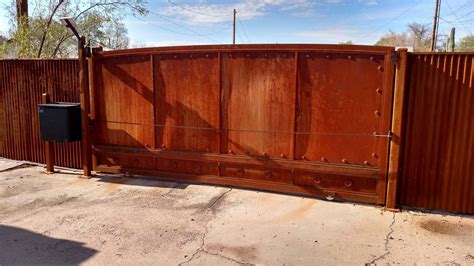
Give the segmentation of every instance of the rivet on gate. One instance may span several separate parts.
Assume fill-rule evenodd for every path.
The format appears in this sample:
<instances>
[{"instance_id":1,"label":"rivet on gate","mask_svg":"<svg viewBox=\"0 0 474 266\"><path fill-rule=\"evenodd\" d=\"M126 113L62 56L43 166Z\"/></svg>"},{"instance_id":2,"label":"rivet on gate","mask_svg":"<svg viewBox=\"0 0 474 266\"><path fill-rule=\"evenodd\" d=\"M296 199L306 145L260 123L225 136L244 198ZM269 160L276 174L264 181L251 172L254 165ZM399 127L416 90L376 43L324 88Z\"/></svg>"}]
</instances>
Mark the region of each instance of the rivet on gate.
<instances>
[{"instance_id":1,"label":"rivet on gate","mask_svg":"<svg viewBox=\"0 0 474 266\"><path fill-rule=\"evenodd\" d=\"M302 156L301 157L302 160L306 160L306 156L304 155Z\"/></svg>"},{"instance_id":2,"label":"rivet on gate","mask_svg":"<svg viewBox=\"0 0 474 266\"><path fill-rule=\"evenodd\" d=\"M381 114L382 113L378 110L377 109L374 113L376 114L374 115L380 116Z\"/></svg>"},{"instance_id":3,"label":"rivet on gate","mask_svg":"<svg viewBox=\"0 0 474 266\"><path fill-rule=\"evenodd\" d=\"M309 58L310 57L309 54L306 54L306 58Z\"/></svg>"},{"instance_id":4,"label":"rivet on gate","mask_svg":"<svg viewBox=\"0 0 474 266\"><path fill-rule=\"evenodd\" d=\"M350 60L351 58L352 60L352 56L349 55L347 58Z\"/></svg>"},{"instance_id":5,"label":"rivet on gate","mask_svg":"<svg viewBox=\"0 0 474 266\"><path fill-rule=\"evenodd\" d=\"M350 180L346 180L344 183L345 187L349 188L350 187L352 186L352 181Z\"/></svg>"},{"instance_id":6,"label":"rivet on gate","mask_svg":"<svg viewBox=\"0 0 474 266\"><path fill-rule=\"evenodd\" d=\"M263 157L264 156L268 156L269 155L265 152L262 152Z\"/></svg>"},{"instance_id":7,"label":"rivet on gate","mask_svg":"<svg viewBox=\"0 0 474 266\"><path fill-rule=\"evenodd\" d=\"M382 66L378 66L377 68L379 71L383 71L383 67Z\"/></svg>"},{"instance_id":8,"label":"rivet on gate","mask_svg":"<svg viewBox=\"0 0 474 266\"><path fill-rule=\"evenodd\" d=\"M369 161L364 161L364 165L369 166L370 166L370 165Z\"/></svg>"},{"instance_id":9,"label":"rivet on gate","mask_svg":"<svg viewBox=\"0 0 474 266\"><path fill-rule=\"evenodd\" d=\"M264 54L264 57L268 57L268 55L266 54Z\"/></svg>"},{"instance_id":10,"label":"rivet on gate","mask_svg":"<svg viewBox=\"0 0 474 266\"><path fill-rule=\"evenodd\" d=\"M144 146L148 148L150 148L149 144L147 143L145 143Z\"/></svg>"},{"instance_id":11,"label":"rivet on gate","mask_svg":"<svg viewBox=\"0 0 474 266\"><path fill-rule=\"evenodd\" d=\"M231 150L228 151L229 154L233 154L233 151Z\"/></svg>"},{"instance_id":12,"label":"rivet on gate","mask_svg":"<svg viewBox=\"0 0 474 266\"><path fill-rule=\"evenodd\" d=\"M321 182L321 178L319 177L315 177L314 180L315 185L316 184L320 184Z\"/></svg>"},{"instance_id":13,"label":"rivet on gate","mask_svg":"<svg viewBox=\"0 0 474 266\"><path fill-rule=\"evenodd\" d=\"M375 153L373 153L371 154L373 158L378 158L378 155Z\"/></svg>"},{"instance_id":14,"label":"rivet on gate","mask_svg":"<svg viewBox=\"0 0 474 266\"><path fill-rule=\"evenodd\" d=\"M343 164L344 163L348 163L348 160L346 159L342 159Z\"/></svg>"},{"instance_id":15,"label":"rivet on gate","mask_svg":"<svg viewBox=\"0 0 474 266\"><path fill-rule=\"evenodd\" d=\"M326 162L327 162L327 160L324 156L323 158L322 156L321 161Z\"/></svg>"},{"instance_id":16,"label":"rivet on gate","mask_svg":"<svg viewBox=\"0 0 474 266\"><path fill-rule=\"evenodd\" d=\"M270 171L266 171L265 173L265 177L270 178L272 176L272 172Z\"/></svg>"},{"instance_id":17,"label":"rivet on gate","mask_svg":"<svg viewBox=\"0 0 474 266\"><path fill-rule=\"evenodd\" d=\"M230 53L228 56L229 58L233 56L231 55Z\"/></svg>"},{"instance_id":18,"label":"rivet on gate","mask_svg":"<svg viewBox=\"0 0 474 266\"><path fill-rule=\"evenodd\" d=\"M166 148L165 144L162 144L161 147L162 149L166 149Z\"/></svg>"},{"instance_id":19,"label":"rivet on gate","mask_svg":"<svg viewBox=\"0 0 474 266\"><path fill-rule=\"evenodd\" d=\"M209 54L206 54L206 58L210 57L209 56Z\"/></svg>"},{"instance_id":20,"label":"rivet on gate","mask_svg":"<svg viewBox=\"0 0 474 266\"><path fill-rule=\"evenodd\" d=\"M373 55L372 57L371 55L370 60L373 61L374 59Z\"/></svg>"},{"instance_id":21,"label":"rivet on gate","mask_svg":"<svg viewBox=\"0 0 474 266\"><path fill-rule=\"evenodd\" d=\"M249 57L251 55L247 54L246 53L246 57Z\"/></svg>"},{"instance_id":22,"label":"rivet on gate","mask_svg":"<svg viewBox=\"0 0 474 266\"><path fill-rule=\"evenodd\" d=\"M332 57L330 55L326 55L326 58L329 59Z\"/></svg>"},{"instance_id":23,"label":"rivet on gate","mask_svg":"<svg viewBox=\"0 0 474 266\"><path fill-rule=\"evenodd\" d=\"M283 54L282 57L286 57L286 54Z\"/></svg>"},{"instance_id":24,"label":"rivet on gate","mask_svg":"<svg viewBox=\"0 0 474 266\"><path fill-rule=\"evenodd\" d=\"M280 155L281 158L285 158L285 156L282 152Z\"/></svg>"},{"instance_id":25,"label":"rivet on gate","mask_svg":"<svg viewBox=\"0 0 474 266\"><path fill-rule=\"evenodd\" d=\"M376 92L379 94L382 94L382 89L381 88L377 88Z\"/></svg>"},{"instance_id":26,"label":"rivet on gate","mask_svg":"<svg viewBox=\"0 0 474 266\"><path fill-rule=\"evenodd\" d=\"M175 55L174 57L175 59L179 57Z\"/></svg>"},{"instance_id":27,"label":"rivet on gate","mask_svg":"<svg viewBox=\"0 0 474 266\"><path fill-rule=\"evenodd\" d=\"M193 55L190 55L190 58L193 58Z\"/></svg>"}]
</instances>

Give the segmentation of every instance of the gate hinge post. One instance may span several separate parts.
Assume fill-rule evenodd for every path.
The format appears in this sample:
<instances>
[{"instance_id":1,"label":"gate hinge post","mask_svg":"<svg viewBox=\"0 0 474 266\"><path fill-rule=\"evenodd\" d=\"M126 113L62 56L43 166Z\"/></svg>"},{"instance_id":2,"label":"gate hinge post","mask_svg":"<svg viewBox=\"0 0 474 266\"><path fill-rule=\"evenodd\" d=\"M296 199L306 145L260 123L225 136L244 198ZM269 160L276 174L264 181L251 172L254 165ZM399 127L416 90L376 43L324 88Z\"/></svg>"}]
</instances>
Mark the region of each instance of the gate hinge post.
<instances>
[{"instance_id":1,"label":"gate hinge post","mask_svg":"<svg viewBox=\"0 0 474 266\"><path fill-rule=\"evenodd\" d=\"M392 64L396 65L400 64L399 63L400 54L399 51L393 51L390 56L391 58L390 57Z\"/></svg>"}]
</instances>

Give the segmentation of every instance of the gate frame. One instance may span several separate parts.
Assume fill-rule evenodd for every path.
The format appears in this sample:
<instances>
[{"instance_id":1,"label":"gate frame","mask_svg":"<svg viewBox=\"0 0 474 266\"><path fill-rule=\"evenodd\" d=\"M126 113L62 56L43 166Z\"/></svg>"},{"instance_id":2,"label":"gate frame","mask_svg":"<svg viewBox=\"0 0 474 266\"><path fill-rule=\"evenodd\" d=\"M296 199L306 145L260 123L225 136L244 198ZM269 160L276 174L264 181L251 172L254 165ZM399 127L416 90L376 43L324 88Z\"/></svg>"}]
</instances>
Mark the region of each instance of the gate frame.
<instances>
[{"instance_id":1,"label":"gate frame","mask_svg":"<svg viewBox=\"0 0 474 266\"><path fill-rule=\"evenodd\" d=\"M384 185L385 193L381 194L384 200L385 209L395 212L397 187L397 181L399 177L400 147L399 148L402 130L402 120L407 59L407 49L399 49L391 55L397 56L394 62L392 57L392 63L396 66L394 70L390 67L387 68L394 80L383 82L392 86L392 94L389 112L390 112L389 129L390 127L388 146L386 155L380 155L387 157L385 161L388 165L379 165L383 170L385 167L385 179L381 185L378 181L376 191L380 191L380 186ZM114 57L114 56L133 55L155 52L173 53L174 52L192 51L213 52L227 52L214 50L218 48L232 52L253 50L270 51L280 51L279 45L275 45L273 50L271 45L245 45L243 48L238 45L207 45L200 48L206 48L198 51L199 46L187 46L135 49L112 51L107 52L107 56ZM87 91L88 96L84 103L88 111L87 119L95 119L94 84L94 62L93 58L98 55L97 53L102 51L101 47L93 50L88 61L88 70L84 76L86 77ZM93 143L87 141L83 146L87 145L86 153L83 151L83 159L87 162L92 162L92 168L97 171L101 171L97 167L96 157L92 155ZM339 48L334 51L342 50L347 47L349 53L366 52L368 51L363 49L359 50L353 48L358 46L348 46L338 45ZM317 45L316 51L332 51L333 45ZM299 47L314 47L315 45L292 45L288 49ZM89 133L91 128L83 125L83 132ZM135 169L144 174L150 173L154 171ZM164 178L160 177L160 179L164 179L177 180L170 178ZM84 165L84 172L86 173L86 165ZM302 51L295 51L296 54ZM95 123L91 123L92 128ZM298 189L293 192L298 193ZM184 175L179 173L175 175ZM79 77L83 78L83 74Z\"/></svg>"}]
</instances>

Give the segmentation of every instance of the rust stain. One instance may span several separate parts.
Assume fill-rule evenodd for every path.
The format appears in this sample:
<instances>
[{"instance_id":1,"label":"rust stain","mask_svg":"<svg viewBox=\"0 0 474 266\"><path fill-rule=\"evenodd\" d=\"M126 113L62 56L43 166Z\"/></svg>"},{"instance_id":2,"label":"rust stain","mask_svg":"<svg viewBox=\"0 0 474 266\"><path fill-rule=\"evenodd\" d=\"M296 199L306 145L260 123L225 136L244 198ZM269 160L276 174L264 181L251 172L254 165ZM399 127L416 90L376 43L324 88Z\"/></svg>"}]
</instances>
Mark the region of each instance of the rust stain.
<instances>
[{"instance_id":1,"label":"rust stain","mask_svg":"<svg viewBox=\"0 0 474 266\"><path fill-rule=\"evenodd\" d=\"M468 225L454 224L447 221L431 220L425 220L419 223L419 227L425 230L436 234L451 235L453 236L470 234L474 231L474 227L470 225Z\"/></svg>"},{"instance_id":2,"label":"rust stain","mask_svg":"<svg viewBox=\"0 0 474 266\"><path fill-rule=\"evenodd\" d=\"M304 199L303 202L299 203L297 207L289 212L276 219L276 221L281 222L286 222L304 218L304 217L310 213L310 211L316 203L316 201L311 199Z\"/></svg>"}]
</instances>

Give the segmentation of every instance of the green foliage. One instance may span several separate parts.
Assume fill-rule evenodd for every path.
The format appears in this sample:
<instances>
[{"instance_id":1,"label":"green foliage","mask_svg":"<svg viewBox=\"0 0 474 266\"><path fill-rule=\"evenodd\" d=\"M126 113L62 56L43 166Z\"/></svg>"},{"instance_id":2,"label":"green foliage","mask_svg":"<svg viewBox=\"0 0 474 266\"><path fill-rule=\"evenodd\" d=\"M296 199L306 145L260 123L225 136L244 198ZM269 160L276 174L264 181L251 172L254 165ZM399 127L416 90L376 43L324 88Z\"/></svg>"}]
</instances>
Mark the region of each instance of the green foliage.
<instances>
[{"instance_id":1,"label":"green foliage","mask_svg":"<svg viewBox=\"0 0 474 266\"><path fill-rule=\"evenodd\" d=\"M474 35L468 35L466 36L460 40L458 45L456 48L457 51L464 52L474 52Z\"/></svg>"},{"instance_id":2,"label":"green foliage","mask_svg":"<svg viewBox=\"0 0 474 266\"><path fill-rule=\"evenodd\" d=\"M68 16L73 17L87 40L93 45L100 45L107 49L123 49L128 47L129 41L127 36L128 32L123 22L124 17L128 12L137 15L143 15L147 13L145 0L72 0L68 1L60 0L37 0L29 3L30 16L17 21L15 4L16 0L12 0L12 4L6 6L10 23L10 28L8 36L9 42L3 42L0 46L0 57L35 58L66 57L75 57L77 53L77 39L68 32L65 27L59 23L59 18Z\"/></svg>"}]
</instances>

